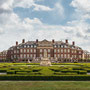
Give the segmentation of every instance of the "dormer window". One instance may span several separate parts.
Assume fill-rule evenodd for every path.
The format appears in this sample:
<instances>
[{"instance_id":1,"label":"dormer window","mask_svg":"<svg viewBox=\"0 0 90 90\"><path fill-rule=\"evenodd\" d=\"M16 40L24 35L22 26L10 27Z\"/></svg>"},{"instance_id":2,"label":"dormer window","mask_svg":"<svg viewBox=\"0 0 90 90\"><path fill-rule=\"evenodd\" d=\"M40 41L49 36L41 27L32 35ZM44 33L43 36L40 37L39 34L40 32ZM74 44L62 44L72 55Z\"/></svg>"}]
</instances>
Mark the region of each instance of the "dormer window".
<instances>
[{"instance_id":1,"label":"dormer window","mask_svg":"<svg viewBox=\"0 0 90 90\"><path fill-rule=\"evenodd\" d=\"M24 45L24 48L26 48L26 45Z\"/></svg>"},{"instance_id":2,"label":"dormer window","mask_svg":"<svg viewBox=\"0 0 90 90\"><path fill-rule=\"evenodd\" d=\"M16 48L19 49L19 47Z\"/></svg>"},{"instance_id":3,"label":"dormer window","mask_svg":"<svg viewBox=\"0 0 90 90\"><path fill-rule=\"evenodd\" d=\"M60 47L61 49L61 44Z\"/></svg>"},{"instance_id":4,"label":"dormer window","mask_svg":"<svg viewBox=\"0 0 90 90\"><path fill-rule=\"evenodd\" d=\"M61 49L62 48L65 46L61 45Z\"/></svg>"},{"instance_id":5,"label":"dormer window","mask_svg":"<svg viewBox=\"0 0 90 90\"><path fill-rule=\"evenodd\" d=\"M66 44L64 47L67 48Z\"/></svg>"},{"instance_id":6,"label":"dormer window","mask_svg":"<svg viewBox=\"0 0 90 90\"><path fill-rule=\"evenodd\" d=\"M13 48L10 49L13 50Z\"/></svg>"},{"instance_id":7,"label":"dormer window","mask_svg":"<svg viewBox=\"0 0 90 90\"><path fill-rule=\"evenodd\" d=\"M58 48L60 48L60 45L58 45Z\"/></svg>"},{"instance_id":8,"label":"dormer window","mask_svg":"<svg viewBox=\"0 0 90 90\"><path fill-rule=\"evenodd\" d=\"M31 45L31 49L33 46L34 45Z\"/></svg>"},{"instance_id":9,"label":"dormer window","mask_svg":"<svg viewBox=\"0 0 90 90\"><path fill-rule=\"evenodd\" d=\"M74 49L74 47L71 48Z\"/></svg>"},{"instance_id":10,"label":"dormer window","mask_svg":"<svg viewBox=\"0 0 90 90\"><path fill-rule=\"evenodd\" d=\"M29 48L29 44L27 47Z\"/></svg>"},{"instance_id":11,"label":"dormer window","mask_svg":"<svg viewBox=\"0 0 90 90\"><path fill-rule=\"evenodd\" d=\"M55 45L54 47L56 48L58 46Z\"/></svg>"},{"instance_id":12,"label":"dormer window","mask_svg":"<svg viewBox=\"0 0 90 90\"><path fill-rule=\"evenodd\" d=\"M36 48L36 45L34 45L34 48Z\"/></svg>"}]
</instances>

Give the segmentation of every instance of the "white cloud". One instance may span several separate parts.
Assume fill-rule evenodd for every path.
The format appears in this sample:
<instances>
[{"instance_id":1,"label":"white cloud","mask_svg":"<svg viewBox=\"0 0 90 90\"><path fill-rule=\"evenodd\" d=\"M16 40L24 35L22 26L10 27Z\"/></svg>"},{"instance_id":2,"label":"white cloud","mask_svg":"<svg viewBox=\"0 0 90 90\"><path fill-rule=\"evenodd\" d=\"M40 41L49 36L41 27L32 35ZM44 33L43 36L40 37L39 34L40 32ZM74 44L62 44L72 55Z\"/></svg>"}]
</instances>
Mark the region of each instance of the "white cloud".
<instances>
[{"instance_id":1,"label":"white cloud","mask_svg":"<svg viewBox=\"0 0 90 90\"><path fill-rule=\"evenodd\" d=\"M0 34L3 34L4 32L2 28L0 28Z\"/></svg>"},{"instance_id":2,"label":"white cloud","mask_svg":"<svg viewBox=\"0 0 90 90\"><path fill-rule=\"evenodd\" d=\"M37 18L32 19L28 18L26 18L23 20L21 20L19 16L13 12L13 4L16 7L20 6L21 8L25 4L25 8L26 6L28 7L32 7L28 4L30 4L29 1L30 1L32 5L33 4L33 0L28 0L27 1L26 3L25 1L27 0L21 0L19 4L18 0L16 1L18 2L13 2L13 0L11 0L11 2L8 1L10 0L7 0L8 2L9 3L3 2L0 1L0 5L2 6L2 4L5 5L4 3L8 4L4 7L10 7L7 9L10 10L10 13L6 12L1 13L0 16L0 43L1 41L0 46L0 50L7 49L11 46L14 45L15 45L15 41L18 40L20 43L23 38L25 38L27 40L35 40L37 38L40 40L45 39L45 38L49 40L54 39L59 40L63 40L67 38L71 41L75 40L77 44L82 46L84 49L88 49L90 44L89 40L90 38L90 25L85 22L83 21L85 20L80 20L79 22L79 20L68 22L68 24L64 26L60 25L48 25L44 24ZM57 11L59 15L62 16L64 15L64 9L62 5L57 3L56 3L54 8L53 9L57 14ZM3 6L2 8L5 9ZM38 9L42 10L39 8L38 8ZM22 1L23 1L24 1L23 3ZM34 4L35 6L35 3Z\"/></svg>"},{"instance_id":3,"label":"white cloud","mask_svg":"<svg viewBox=\"0 0 90 90\"><path fill-rule=\"evenodd\" d=\"M86 19L90 18L90 0L72 0L71 5L72 6L74 7L76 12L77 12L80 19Z\"/></svg>"},{"instance_id":4,"label":"white cloud","mask_svg":"<svg viewBox=\"0 0 90 90\"><path fill-rule=\"evenodd\" d=\"M85 30L86 29L87 32L87 28L85 27L88 27L87 23L86 25L84 24L79 25L79 22L72 22L72 24L68 23L70 24L68 26L54 25L47 25L43 24L40 20L36 18L32 19L26 18L22 21L20 19L17 15L13 15L13 12L11 16L11 17L6 20L10 20L5 24L5 22L3 26L2 24L2 29L3 29L5 33L3 35L2 33L0 37L1 45L0 50L3 50L4 48L8 48L13 45L15 45L15 41L18 40L20 43L22 39L25 38L27 40L34 40L38 38L40 40L45 39L45 38L49 40L54 39L59 40L63 40L67 38L71 41L72 39L72 41L75 40L78 45L80 45L84 46L83 42L85 43L89 43L89 41L84 39L86 36L86 34L89 39L89 34L86 33ZM75 25L77 24L80 26ZM13 21L12 19L13 17Z\"/></svg>"},{"instance_id":5,"label":"white cloud","mask_svg":"<svg viewBox=\"0 0 90 90\"><path fill-rule=\"evenodd\" d=\"M14 9L12 8L18 7L25 8L29 8L34 7L34 9L32 10L39 11L51 11L52 9L50 7L38 4L37 5L35 1L41 1L39 0L1 0L0 3L0 11L2 8L3 12L4 10L7 11L12 11Z\"/></svg>"},{"instance_id":6,"label":"white cloud","mask_svg":"<svg viewBox=\"0 0 90 90\"><path fill-rule=\"evenodd\" d=\"M84 12L90 12L90 0L73 0L71 4L71 5L79 10L83 11Z\"/></svg>"},{"instance_id":7,"label":"white cloud","mask_svg":"<svg viewBox=\"0 0 90 90\"><path fill-rule=\"evenodd\" d=\"M33 25L37 24L41 25L43 23L37 18L32 19L26 18L23 20L27 23L29 23Z\"/></svg>"},{"instance_id":8,"label":"white cloud","mask_svg":"<svg viewBox=\"0 0 90 90\"><path fill-rule=\"evenodd\" d=\"M14 0L1 0L0 3L0 11L2 8L3 12L4 10L7 11L12 11L12 9L13 5L12 7L13 3Z\"/></svg>"},{"instance_id":9,"label":"white cloud","mask_svg":"<svg viewBox=\"0 0 90 90\"><path fill-rule=\"evenodd\" d=\"M22 0L20 1L16 0L14 4L14 7L18 7L27 8L35 7L34 8L33 10L38 11L51 11L52 9L50 7L38 4L35 3L35 1L41 1L39 0Z\"/></svg>"},{"instance_id":10,"label":"white cloud","mask_svg":"<svg viewBox=\"0 0 90 90\"><path fill-rule=\"evenodd\" d=\"M62 17L63 19L65 17L64 12L64 8L60 2L58 3L56 3L54 7L54 14L56 14Z\"/></svg>"},{"instance_id":11,"label":"white cloud","mask_svg":"<svg viewBox=\"0 0 90 90\"><path fill-rule=\"evenodd\" d=\"M35 4L34 5L35 8L32 10L39 11L51 11L53 10L49 7L43 5L39 5Z\"/></svg>"},{"instance_id":12,"label":"white cloud","mask_svg":"<svg viewBox=\"0 0 90 90\"><path fill-rule=\"evenodd\" d=\"M27 8L31 8L29 7L33 6L34 2L35 3L34 1L36 0L15 0L14 3L14 7L18 7Z\"/></svg>"}]
</instances>

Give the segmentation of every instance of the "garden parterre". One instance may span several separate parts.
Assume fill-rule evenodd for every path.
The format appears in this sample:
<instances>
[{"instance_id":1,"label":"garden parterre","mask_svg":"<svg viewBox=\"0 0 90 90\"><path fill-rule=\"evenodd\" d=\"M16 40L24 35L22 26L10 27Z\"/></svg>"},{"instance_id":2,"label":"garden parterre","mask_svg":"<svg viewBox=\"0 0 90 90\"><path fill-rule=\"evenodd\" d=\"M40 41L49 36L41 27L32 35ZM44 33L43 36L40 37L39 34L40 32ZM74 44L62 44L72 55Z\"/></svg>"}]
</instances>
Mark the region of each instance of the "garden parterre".
<instances>
[{"instance_id":1,"label":"garden parterre","mask_svg":"<svg viewBox=\"0 0 90 90\"><path fill-rule=\"evenodd\" d=\"M17 75L15 74L24 75L49 75L47 76L51 75L49 76L54 75L75 75L82 74L80 75L85 74L86 74L90 72L90 64L88 63L66 63L52 64L52 66L39 66L38 62L37 64L31 63L1 63L0 66L0 73L4 73L3 72L7 73L7 75L9 74L13 74Z\"/></svg>"},{"instance_id":2,"label":"garden parterre","mask_svg":"<svg viewBox=\"0 0 90 90\"><path fill-rule=\"evenodd\" d=\"M68 75L69 76L68 79L70 79L70 77L76 77L76 76L80 78L80 76L83 77L81 76L85 77L83 76L88 77L86 76L90 77L90 75L88 75L90 72L90 63L59 63L57 64L53 63L52 66L40 66L39 63L33 64L35 63L0 63L0 73L4 73L6 73L6 75L2 75L2 74L0 76L0 80L4 80L2 78L6 79L4 78L7 77L8 78L12 77L13 77L13 78L18 76L20 77L24 76L22 77L26 78L26 76L30 76L31 78L33 77L32 81L34 78L35 80L35 77L39 78L41 77L45 77L43 78L50 77L47 79L51 79L50 78L54 80L57 76L60 80L59 76L60 77L64 76L65 79Z\"/></svg>"}]
</instances>

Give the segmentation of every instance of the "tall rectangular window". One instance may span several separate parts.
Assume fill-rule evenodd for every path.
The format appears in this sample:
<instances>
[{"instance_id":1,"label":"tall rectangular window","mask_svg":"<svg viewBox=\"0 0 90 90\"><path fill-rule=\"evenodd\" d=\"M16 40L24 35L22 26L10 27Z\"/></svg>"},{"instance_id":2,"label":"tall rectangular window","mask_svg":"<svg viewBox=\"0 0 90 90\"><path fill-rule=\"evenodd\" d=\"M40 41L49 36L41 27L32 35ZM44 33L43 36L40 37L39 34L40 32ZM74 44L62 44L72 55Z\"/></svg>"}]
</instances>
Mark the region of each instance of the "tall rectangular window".
<instances>
[{"instance_id":1,"label":"tall rectangular window","mask_svg":"<svg viewBox=\"0 0 90 90\"><path fill-rule=\"evenodd\" d=\"M61 58L63 58L63 54L61 54Z\"/></svg>"},{"instance_id":2,"label":"tall rectangular window","mask_svg":"<svg viewBox=\"0 0 90 90\"><path fill-rule=\"evenodd\" d=\"M24 58L26 58L26 54L24 54Z\"/></svg>"},{"instance_id":3,"label":"tall rectangular window","mask_svg":"<svg viewBox=\"0 0 90 90\"><path fill-rule=\"evenodd\" d=\"M48 52L50 52L50 49L48 49Z\"/></svg>"},{"instance_id":4,"label":"tall rectangular window","mask_svg":"<svg viewBox=\"0 0 90 90\"><path fill-rule=\"evenodd\" d=\"M14 53L16 53L16 50L14 50Z\"/></svg>"},{"instance_id":5,"label":"tall rectangular window","mask_svg":"<svg viewBox=\"0 0 90 90\"><path fill-rule=\"evenodd\" d=\"M54 49L55 54L56 53L56 49Z\"/></svg>"},{"instance_id":6,"label":"tall rectangular window","mask_svg":"<svg viewBox=\"0 0 90 90\"><path fill-rule=\"evenodd\" d=\"M79 55L79 58L81 58L81 55Z\"/></svg>"},{"instance_id":7,"label":"tall rectangular window","mask_svg":"<svg viewBox=\"0 0 90 90\"><path fill-rule=\"evenodd\" d=\"M17 50L17 53L19 53L19 50Z\"/></svg>"},{"instance_id":8,"label":"tall rectangular window","mask_svg":"<svg viewBox=\"0 0 90 90\"><path fill-rule=\"evenodd\" d=\"M29 54L27 54L27 58L29 58Z\"/></svg>"},{"instance_id":9,"label":"tall rectangular window","mask_svg":"<svg viewBox=\"0 0 90 90\"><path fill-rule=\"evenodd\" d=\"M24 53L26 53L26 49L24 49Z\"/></svg>"},{"instance_id":10,"label":"tall rectangular window","mask_svg":"<svg viewBox=\"0 0 90 90\"><path fill-rule=\"evenodd\" d=\"M40 52L42 52L42 49L40 49Z\"/></svg>"},{"instance_id":11,"label":"tall rectangular window","mask_svg":"<svg viewBox=\"0 0 90 90\"><path fill-rule=\"evenodd\" d=\"M68 49L68 54L70 51L70 49Z\"/></svg>"},{"instance_id":12,"label":"tall rectangular window","mask_svg":"<svg viewBox=\"0 0 90 90\"><path fill-rule=\"evenodd\" d=\"M14 58L16 58L16 55L14 55Z\"/></svg>"},{"instance_id":13,"label":"tall rectangular window","mask_svg":"<svg viewBox=\"0 0 90 90\"><path fill-rule=\"evenodd\" d=\"M28 54L29 53L29 49L27 49Z\"/></svg>"},{"instance_id":14,"label":"tall rectangular window","mask_svg":"<svg viewBox=\"0 0 90 90\"><path fill-rule=\"evenodd\" d=\"M63 49L61 49L61 53L63 53Z\"/></svg>"},{"instance_id":15,"label":"tall rectangular window","mask_svg":"<svg viewBox=\"0 0 90 90\"><path fill-rule=\"evenodd\" d=\"M73 49L72 52L73 54Z\"/></svg>"},{"instance_id":16,"label":"tall rectangular window","mask_svg":"<svg viewBox=\"0 0 90 90\"><path fill-rule=\"evenodd\" d=\"M58 54L60 52L59 48L58 50Z\"/></svg>"},{"instance_id":17,"label":"tall rectangular window","mask_svg":"<svg viewBox=\"0 0 90 90\"><path fill-rule=\"evenodd\" d=\"M58 59L60 56L60 54L58 54Z\"/></svg>"},{"instance_id":18,"label":"tall rectangular window","mask_svg":"<svg viewBox=\"0 0 90 90\"><path fill-rule=\"evenodd\" d=\"M32 53L32 48L31 51Z\"/></svg>"},{"instance_id":19,"label":"tall rectangular window","mask_svg":"<svg viewBox=\"0 0 90 90\"><path fill-rule=\"evenodd\" d=\"M42 57L42 54L40 54L40 57Z\"/></svg>"},{"instance_id":20,"label":"tall rectangular window","mask_svg":"<svg viewBox=\"0 0 90 90\"><path fill-rule=\"evenodd\" d=\"M64 54L64 58L66 58L66 54Z\"/></svg>"},{"instance_id":21,"label":"tall rectangular window","mask_svg":"<svg viewBox=\"0 0 90 90\"><path fill-rule=\"evenodd\" d=\"M76 54L76 49L75 52Z\"/></svg>"},{"instance_id":22,"label":"tall rectangular window","mask_svg":"<svg viewBox=\"0 0 90 90\"><path fill-rule=\"evenodd\" d=\"M65 54L66 53L66 49L64 49Z\"/></svg>"},{"instance_id":23,"label":"tall rectangular window","mask_svg":"<svg viewBox=\"0 0 90 90\"><path fill-rule=\"evenodd\" d=\"M68 58L70 58L70 54L68 54Z\"/></svg>"},{"instance_id":24,"label":"tall rectangular window","mask_svg":"<svg viewBox=\"0 0 90 90\"><path fill-rule=\"evenodd\" d=\"M48 54L48 57L50 57L50 54Z\"/></svg>"},{"instance_id":25,"label":"tall rectangular window","mask_svg":"<svg viewBox=\"0 0 90 90\"><path fill-rule=\"evenodd\" d=\"M56 57L56 54L54 54L54 57Z\"/></svg>"},{"instance_id":26,"label":"tall rectangular window","mask_svg":"<svg viewBox=\"0 0 90 90\"><path fill-rule=\"evenodd\" d=\"M23 51L23 49L20 49L21 54Z\"/></svg>"},{"instance_id":27,"label":"tall rectangular window","mask_svg":"<svg viewBox=\"0 0 90 90\"><path fill-rule=\"evenodd\" d=\"M32 57L32 54L30 54L30 57Z\"/></svg>"},{"instance_id":28,"label":"tall rectangular window","mask_svg":"<svg viewBox=\"0 0 90 90\"><path fill-rule=\"evenodd\" d=\"M36 49L34 49L34 53L36 53Z\"/></svg>"},{"instance_id":29,"label":"tall rectangular window","mask_svg":"<svg viewBox=\"0 0 90 90\"><path fill-rule=\"evenodd\" d=\"M34 57L36 57L36 54L34 54Z\"/></svg>"}]
</instances>

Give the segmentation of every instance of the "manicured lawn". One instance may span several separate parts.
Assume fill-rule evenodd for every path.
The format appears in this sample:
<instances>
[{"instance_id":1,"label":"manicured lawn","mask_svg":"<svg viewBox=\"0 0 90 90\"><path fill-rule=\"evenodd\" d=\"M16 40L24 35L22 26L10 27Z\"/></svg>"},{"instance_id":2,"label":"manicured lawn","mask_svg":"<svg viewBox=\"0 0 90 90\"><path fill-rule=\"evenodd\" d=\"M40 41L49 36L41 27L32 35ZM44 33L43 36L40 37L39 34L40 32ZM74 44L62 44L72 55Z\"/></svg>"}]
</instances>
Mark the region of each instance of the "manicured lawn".
<instances>
[{"instance_id":1,"label":"manicured lawn","mask_svg":"<svg viewBox=\"0 0 90 90\"><path fill-rule=\"evenodd\" d=\"M0 81L0 90L90 90L90 82L88 81Z\"/></svg>"}]
</instances>

